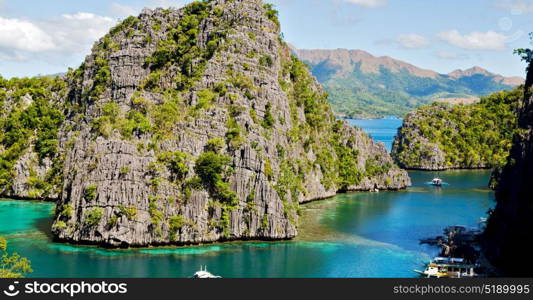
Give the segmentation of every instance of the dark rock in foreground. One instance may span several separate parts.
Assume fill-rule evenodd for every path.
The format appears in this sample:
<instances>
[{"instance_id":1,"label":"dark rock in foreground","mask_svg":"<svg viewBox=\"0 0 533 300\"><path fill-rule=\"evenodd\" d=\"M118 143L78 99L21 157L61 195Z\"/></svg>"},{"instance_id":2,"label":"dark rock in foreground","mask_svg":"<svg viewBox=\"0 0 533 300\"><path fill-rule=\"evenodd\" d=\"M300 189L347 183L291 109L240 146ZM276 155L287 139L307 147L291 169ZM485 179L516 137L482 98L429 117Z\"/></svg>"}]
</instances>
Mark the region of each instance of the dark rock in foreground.
<instances>
[{"instance_id":1,"label":"dark rock in foreground","mask_svg":"<svg viewBox=\"0 0 533 300\"><path fill-rule=\"evenodd\" d=\"M523 103L519 119L519 132L515 135L508 163L499 175L499 181L496 192L497 206L490 216L487 228L484 234L483 248L487 257L504 275L509 276L531 277L533 273L533 262L531 258L531 252L530 243L532 238L533 216L533 98L531 89L533 85L533 70L530 63L525 89Z\"/></svg>"}]
</instances>

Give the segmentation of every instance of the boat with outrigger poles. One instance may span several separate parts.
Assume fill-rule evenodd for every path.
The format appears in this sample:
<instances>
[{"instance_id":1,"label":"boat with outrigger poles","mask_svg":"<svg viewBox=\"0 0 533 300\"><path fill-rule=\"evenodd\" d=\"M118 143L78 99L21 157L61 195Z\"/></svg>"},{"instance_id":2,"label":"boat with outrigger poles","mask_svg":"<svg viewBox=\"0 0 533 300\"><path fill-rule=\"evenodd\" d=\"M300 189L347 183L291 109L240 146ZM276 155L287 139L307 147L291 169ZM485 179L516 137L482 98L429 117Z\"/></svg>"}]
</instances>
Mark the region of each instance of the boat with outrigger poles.
<instances>
[{"instance_id":1,"label":"boat with outrigger poles","mask_svg":"<svg viewBox=\"0 0 533 300\"><path fill-rule=\"evenodd\" d=\"M431 182L432 185L437 186L442 186L443 182L442 179L441 179L437 177L438 178L434 178Z\"/></svg>"},{"instance_id":2,"label":"boat with outrigger poles","mask_svg":"<svg viewBox=\"0 0 533 300\"><path fill-rule=\"evenodd\" d=\"M480 276L476 273L476 269L480 266L476 264L469 264L462 258L435 257L427 266L424 271L414 270L417 273L428 278L472 278Z\"/></svg>"},{"instance_id":3,"label":"boat with outrigger poles","mask_svg":"<svg viewBox=\"0 0 533 300\"><path fill-rule=\"evenodd\" d=\"M431 180L428 184L438 187L440 187L444 185L447 185L439 175L438 173L437 176Z\"/></svg>"}]
</instances>

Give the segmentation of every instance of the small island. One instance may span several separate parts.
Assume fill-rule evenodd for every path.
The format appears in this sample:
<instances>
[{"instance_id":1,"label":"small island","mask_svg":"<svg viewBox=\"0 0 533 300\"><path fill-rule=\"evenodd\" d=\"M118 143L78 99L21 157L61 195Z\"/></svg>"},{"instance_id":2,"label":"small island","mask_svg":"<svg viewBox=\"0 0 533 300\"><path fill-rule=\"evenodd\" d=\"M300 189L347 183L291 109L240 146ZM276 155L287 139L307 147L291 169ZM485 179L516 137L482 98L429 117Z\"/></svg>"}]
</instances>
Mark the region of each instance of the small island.
<instances>
[{"instance_id":1,"label":"small island","mask_svg":"<svg viewBox=\"0 0 533 300\"><path fill-rule=\"evenodd\" d=\"M523 86L509 91L501 91L482 98L479 103L464 105L454 105L438 102L418 108L406 116L393 144L392 156L401 168L433 171L453 169L472 169L495 168L504 164L507 158L512 142L513 135L516 131L517 113L523 94Z\"/></svg>"}]
</instances>

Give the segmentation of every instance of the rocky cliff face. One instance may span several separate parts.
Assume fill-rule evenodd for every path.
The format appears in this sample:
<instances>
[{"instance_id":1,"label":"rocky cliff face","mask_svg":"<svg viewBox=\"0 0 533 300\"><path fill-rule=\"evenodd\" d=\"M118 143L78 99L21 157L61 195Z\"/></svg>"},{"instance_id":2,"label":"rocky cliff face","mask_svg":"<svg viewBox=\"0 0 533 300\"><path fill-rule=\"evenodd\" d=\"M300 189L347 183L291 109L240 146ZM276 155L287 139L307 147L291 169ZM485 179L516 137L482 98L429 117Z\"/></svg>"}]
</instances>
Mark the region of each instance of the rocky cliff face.
<instances>
[{"instance_id":1,"label":"rocky cliff face","mask_svg":"<svg viewBox=\"0 0 533 300\"><path fill-rule=\"evenodd\" d=\"M299 203L333 196L339 191L353 191L377 189L401 189L411 184L407 174L395 165L383 146L375 143L360 130L336 120L327 102L327 97L303 63L291 56L288 46L281 40L277 12L258 0L218 0L193 3L179 10L168 9L144 10L140 16L128 18L95 44L91 53L80 68L67 73L63 112L66 118L58 131L58 153L63 153L62 186L52 231L58 240L116 247L198 243L243 239L287 239L297 235Z\"/></svg>"},{"instance_id":2,"label":"rocky cliff face","mask_svg":"<svg viewBox=\"0 0 533 300\"><path fill-rule=\"evenodd\" d=\"M480 103L465 105L451 105L443 103L437 103L419 108L407 115L395 139L391 155L401 167L409 169L434 170L490 168L504 164L510 148L512 136L516 129L517 111L523 92L522 87L511 91L502 91L481 99Z\"/></svg>"},{"instance_id":3,"label":"rocky cliff face","mask_svg":"<svg viewBox=\"0 0 533 300\"><path fill-rule=\"evenodd\" d=\"M525 276L530 277L533 273L533 264L530 258L531 252L528 246L531 238L531 229L533 225L533 203L531 195L533 194L533 145L533 98L532 94L533 80L533 70L530 65L526 82L522 108L520 113L519 122L520 131L514 137L513 144L507 164L499 175L499 182L496 193L497 205L490 217L484 236L484 251L489 260L507 276Z\"/></svg>"},{"instance_id":4,"label":"rocky cliff face","mask_svg":"<svg viewBox=\"0 0 533 300\"><path fill-rule=\"evenodd\" d=\"M238 239L285 239L297 235L298 203L331 196L339 190L398 189L410 184L406 174L395 167L383 148L375 144L360 131L336 121L319 86L300 62L290 56L287 46L279 39L279 26L275 12L258 1L212 1L207 4L194 3L180 10L146 10L137 18L128 19L100 41L81 69L71 76L72 91L73 109L69 124L76 139L65 160L65 181L53 232L62 240L120 246L197 243Z\"/></svg>"},{"instance_id":5,"label":"rocky cliff face","mask_svg":"<svg viewBox=\"0 0 533 300\"><path fill-rule=\"evenodd\" d=\"M407 169L428 170L445 170L449 168L446 163L445 154L441 149L438 143L430 141L421 131L416 122L422 117L415 111L410 113L406 116L400 129L394 140L391 155L400 167Z\"/></svg>"},{"instance_id":6,"label":"rocky cliff face","mask_svg":"<svg viewBox=\"0 0 533 300\"><path fill-rule=\"evenodd\" d=\"M66 85L64 81L58 78L53 79L47 78L19 79L4 80L0 76L0 196L12 198L33 199L57 199L61 188L61 172L63 157L58 146L58 131L64 119L62 110L63 102L66 98Z\"/></svg>"}]
</instances>

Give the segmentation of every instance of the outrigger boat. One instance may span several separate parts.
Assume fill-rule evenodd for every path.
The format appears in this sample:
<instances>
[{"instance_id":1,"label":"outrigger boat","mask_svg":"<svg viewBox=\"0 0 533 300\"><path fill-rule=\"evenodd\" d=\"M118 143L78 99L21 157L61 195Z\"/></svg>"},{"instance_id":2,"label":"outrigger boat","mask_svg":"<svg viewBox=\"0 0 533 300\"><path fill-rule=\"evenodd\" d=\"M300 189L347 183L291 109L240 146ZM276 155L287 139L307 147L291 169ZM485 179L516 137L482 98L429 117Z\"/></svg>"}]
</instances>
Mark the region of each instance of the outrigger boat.
<instances>
[{"instance_id":1,"label":"outrigger boat","mask_svg":"<svg viewBox=\"0 0 533 300\"><path fill-rule=\"evenodd\" d=\"M440 187L445 184L443 180L440 177L440 173L437 173L437 176L428 183L434 186Z\"/></svg>"},{"instance_id":2,"label":"outrigger boat","mask_svg":"<svg viewBox=\"0 0 533 300\"><path fill-rule=\"evenodd\" d=\"M432 185L437 186L442 186L443 182L442 179L441 179L437 177L438 178L434 178L431 182Z\"/></svg>"},{"instance_id":3,"label":"outrigger boat","mask_svg":"<svg viewBox=\"0 0 533 300\"><path fill-rule=\"evenodd\" d=\"M430 262L424 271L414 270L417 273L426 277L431 278L471 278L479 276L475 271L478 265L470 264L465 263L464 259L460 258L454 258L436 257Z\"/></svg>"}]
</instances>

